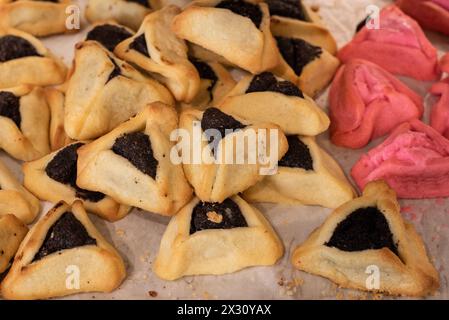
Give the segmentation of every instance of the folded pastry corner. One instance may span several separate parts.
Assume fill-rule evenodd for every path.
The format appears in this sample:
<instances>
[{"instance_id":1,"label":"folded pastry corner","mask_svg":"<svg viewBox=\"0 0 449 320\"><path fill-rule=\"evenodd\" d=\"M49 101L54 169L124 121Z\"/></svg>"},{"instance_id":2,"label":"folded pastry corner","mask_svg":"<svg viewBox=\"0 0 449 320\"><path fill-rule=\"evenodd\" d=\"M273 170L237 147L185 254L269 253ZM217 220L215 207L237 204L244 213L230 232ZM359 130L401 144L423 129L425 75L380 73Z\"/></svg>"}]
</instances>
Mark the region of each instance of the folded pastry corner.
<instances>
[{"instance_id":1,"label":"folded pastry corner","mask_svg":"<svg viewBox=\"0 0 449 320\"><path fill-rule=\"evenodd\" d=\"M66 12L66 8L74 3L70 0L59 0L27 1L3 0L0 4L0 28L15 28L39 37L47 36L61 33L76 32L80 29L72 28L68 28L66 23L70 14Z\"/></svg>"},{"instance_id":2,"label":"folded pastry corner","mask_svg":"<svg viewBox=\"0 0 449 320\"><path fill-rule=\"evenodd\" d=\"M17 179L4 163L0 160L0 217L5 215L12 214L27 224L31 223L37 216L40 210L40 205L39 200L23 187Z\"/></svg>"},{"instance_id":3,"label":"folded pastry corner","mask_svg":"<svg viewBox=\"0 0 449 320\"><path fill-rule=\"evenodd\" d=\"M88 0L85 13L87 20L91 23L102 21L113 20L134 30L138 29L147 14L149 14L152 10L151 0Z\"/></svg>"},{"instance_id":4,"label":"folded pastry corner","mask_svg":"<svg viewBox=\"0 0 449 320\"><path fill-rule=\"evenodd\" d=\"M336 208L344 203L353 199L356 193L339 165L327 152L320 148L313 137L292 136L286 136L289 144L288 151L278 163L277 172L273 175L266 176L263 180L243 192L243 198L250 202L262 202L296 204L305 205L318 205L330 208Z\"/></svg>"},{"instance_id":5,"label":"folded pastry corner","mask_svg":"<svg viewBox=\"0 0 449 320\"><path fill-rule=\"evenodd\" d=\"M330 121L326 113L319 107L315 103L311 98L306 95L293 83L275 76L269 72L265 72L257 75L249 75L245 77L229 92L218 106L223 112L234 115L252 121L267 122L271 122L277 125L288 135L297 134L311 136L315 136L327 130L329 126Z\"/></svg>"},{"instance_id":6,"label":"folded pastry corner","mask_svg":"<svg viewBox=\"0 0 449 320\"><path fill-rule=\"evenodd\" d=\"M313 232L306 241L295 249L292 256L292 263L300 270L327 278L331 280L341 287L405 296L424 296L435 293L439 286L439 275L427 256L424 243L412 224L403 220L395 193L384 181L376 181L367 184L362 196L344 204L333 212L318 229ZM377 276L372 282L373 271Z\"/></svg>"},{"instance_id":7,"label":"folded pastry corner","mask_svg":"<svg viewBox=\"0 0 449 320\"><path fill-rule=\"evenodd\" d=\"M449 78L446 78L434 84L433 84L429 91L431 94L435 96L436 100L431 110L430 120L430 124L432 128L433 128L449 140Z\"/></svg>"},{"instance_id":8,"label":"folded pastry corner","mask_svg":"<svg viewBox=\"0 0 449 320\"><path fill-rule=\"evenodd\" d=\"M351 170L351 174L361 190L368 182L381 179L387 182L400 198L414 198L419 199L424 198L445 197L449 196L449 186L447 182L449 174L449 141L432 128L417 120L404 123L397 127L384 142L377 146L361 157Z\"/></svg>"},{"instance_id":9,"label":"folded pastry corner","mask_svg":"<svg viewBox=\"0 0 449 320\"><path fill-rule=\"evenodd\" d=\"M54 297L58 297L85 292L110 292L117 288L126 276L126 272L124 262L118 253L103 237L90 220L81 203L77 201L71 205L61 202L56 205L31 228L22 243L16 255L11 268L1 285L1 293L4 298L17 300L44 299Z\"/></svg>"},{"instance_id":10,"label":"folded pastry corner","mask_svg":"<svg viewBox=\"0 0 449 320\"><path fill-rule=\"evenodd\" d=\"M122 203L162 215L173 215L192 198L192 190L185 177L182 166L172 161L172 150L176 143L170 140L172 134L178 127L178 116L174 107L158 103L152 103L134 117L120 125L109 133L82 147L78 151L77 178L76 183L79 187L103 193Z\"/></svg>"},{"instance_id":11,"label":"folded pastry corner","mask_svg":"<svg viewBox=\"0 0 449 320\"><path fill-rule=\"evenodd\" d=\"M221 64L217 62L205 61L191 57L190 60L197 70L200 77L200 88L194 99L189 103L181 103L181 109L192 107L203 110L211 106L217 105L234 87L236 83L230 72Z\"/></svg>"},{"instance_id":12,"label":"folded pastry corner","mask_svg":"<svg viewBox=\"0 0 449 320\"><path fill-rule=\"evenodd\" d=\"M381 67L365 60L355 59L349 61L339 69L331 86L329 95L331 124L330 129L331 140L334 144L350 148L360 148L368 144L371 140L391 132L396 126L405 121L421 118L424 109L421 97Z\"/></svg>"},{"instance_id":13,"label":"folded pastry corner","mask_svg":"<svg viewBox=\"0 0 449 320\"><path fill-rule=\"evenodd\" d=\"M65 108L64 110L65 97L64 93L60 90L55 88L45 88L45 94L47 102L50 112L50 120L49 139L50 147L51 151L55 151L74 141L67 135L64 125Z\"/></svg>"},{"instance_id":14,"label":"folded pastry corner","mask_svg":"<svg viewBox=\"0 0 449 320\"><path fill-rule=\"evenodd\" d=\"M177 36L205 49L239 67L252 73L259 73L275 67L279 61L279 53L270 30L270 16L267 4L257 0L195 0L173 20L172 29Z\"/></svg>"},{"instance_id":15,"label":"folded pastry corner","mask_svg":"<svg viewBox=\"0 0 449 320\"><path fill-rule=\"evenodd\" d=\"M419 23L423 28L443 33L449 36L449 2L446 0L398 0L396 3L404 12L412 17L419 22Z\"/></svg>"},{"instance_id":16,"label":"folded pastry corner","mask_svg":"<svg viewBox=\"0 0 449 320\"><path fill-rule=\"evenodd\" d=\"M23 239L28 231L27 226L19 219L15 216L11 214L4 215L0 215L0 252L2 253L0 256L0 275L6 271L10 265L10 262L14 257Z\"/></svg>"},{"instance_id":17,"label":"folded pastry corner","mask_svg":"<svg viewBox=\"0 0 449 320\"><path fill-rule=\"evenodd\" d=\"M175 16L181 12L179 8L173 5L169 5L146 16L140 28L134 36L118 44L114 51L119 57L138 66L148 72L167 86L177 100L189 103L194 99L198 92L200 87L200 76L194 65L189 61L187 53L188 49L187 45L184 40L177 37L171 30L171 23Z\"/></svg>"},{"instance_id":18,"label":"folded pastry corner","mask_svg":"<svg viewBox=\"0 0 449 320\"><path fill-rule=\"evenodd\" d=\"M339 60L325 49L316 45L309 43L306 39L302 38L302 34L291 30L289 25L283 25L281 24L271 29L274 36L281 55L280 63L274 68L272 68L272 72L278 76L296 83L308 96L313 97L328 85L332 79L340 64Z\"/></svg>"},{"instance_id":19,"label":"folded pastry corner","mask_svg":"<svg viewBox=\"0 0 449 320\"><path fill-rule=\"evenodd\" d=\"M50 118L50 112L45 96L44 89L30 85L22 85L5 89L0 89L0 149L4 150L13 157L20 160L27 161L36 159L50 152L49 132Z\"/></svg>"},{"instance_id":20,"label":"folded pastry corner","mask_svg":"<svg viewBox=\"0 0 449 320\"><path fill-rule=\"evenodd\" d=\"M25 32L10 28L0 28L0 88L12 87L24 84L44 86L59 84L65 80L66 72L66 66L46 48L40 40Z\"/></svg>"},{"instance_id":21,"label":"folded pastry corner","mask_svg":"<svg viewBox=\"0 0 449 320\"><path fill-rule=\"evenodd\" d=\"M302 39L315 46L321 47L334 56L337 52L337 45L335 40L329 30L324 25L320 16L301 0L266 0L271 16L271 29L274 34L280 31L286 32L289 37Z\"/></svg>"},{"instance_id":22,"label":"folded pastry corner","mask_svg":"<svg viewBox=\"0 0 449 320\"><path fill-rule=\"evenodd\" d=\"M76 140L94 139L108 132L140 111L149 103L157 101L172 105L174 101L168 89L157 81L143 75L128 63L116 57L97 41L90 40L77 44L74 62L74 69L68 81L65 99L65 129L69 137Z\"/></svg>"},{"instance_id":23,"label":"folded pastry corner","mask_svg":"<svg viewBox=\"0 0 449 320\"><path fill-rule=\"evenodd\" d=\"M171 220L163 236L158 254L153 267L153 272L159 277L165 280L175 280L184 276L193 275L218 275L235 272L244 268L254 266L266 266L275 264L282 256L284 251L283 244L269 223L261 213L238 196L234 196L218 203L203 202L195 198L175 215Z\"/></svg>"},{"instance_id":24,"label":"folded pastry corner","mask_svg":"<svg viewBox=\"0 0 449 320\"><path fill-rule=\"evenodd\" d=\"M179 126L187 135L182 137L180 155L182 159L184 172L187 179L194 189L196 196L203 201L220 202L231 196L243 191L263 179L265 175L264 171L270 171L280 158L287 152L288 144L285 136L278 126L267 122L254 122L225 113L213 107L205 110L187 109L181 113Z\"/></svg>"},{"instance_id":25,"label":"folded pastry corner","mask_svg":"<svg viewBox=\"0 0 449 320\"><path fill-rule=\"evenodd\" d=\"M77 150L86 144L83 142L74 142L66 146L37 160L29 162L23 164L24 186L40 199L46 201L56 203L62 200L70 204L77 200L81 200L86 210L110 221L116 221L122 218L128 214L130 210L129 206L120 204L113 199L100 192L83 189L76 184L78 155Z\"/></svg>"},{"instance_id":26,"label":"folded pastry corner","mask_svg":"<svg viewBox=\"0 0 449 320\"><path fill-rule=\"evenodd\" d=\"M441 76L441 71L438 65L438 60L437 51L427 38L423 31L415 20L405 14L395 5L390 5L383 8L380 13L378 29L370 28L363 26L350 42L339 51L338 56L343 63L345 63L352 59L358 58L367 60L377 64L391 73L411 77L420 80L436 80Z\"/></svg>"}]
</instances>

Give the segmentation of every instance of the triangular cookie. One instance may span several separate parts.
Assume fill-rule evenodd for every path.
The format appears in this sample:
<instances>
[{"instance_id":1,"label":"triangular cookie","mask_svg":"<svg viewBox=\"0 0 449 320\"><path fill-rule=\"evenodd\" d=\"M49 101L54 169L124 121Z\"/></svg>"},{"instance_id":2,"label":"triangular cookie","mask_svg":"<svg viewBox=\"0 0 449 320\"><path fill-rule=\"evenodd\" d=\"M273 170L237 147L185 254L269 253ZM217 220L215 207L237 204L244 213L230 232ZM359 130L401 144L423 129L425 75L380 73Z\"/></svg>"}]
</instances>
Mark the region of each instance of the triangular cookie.
<instances>
[{"instance_id":1,"label":"triangular cookie","mask_svg":"<svg viewBox=\"0 0 449 320\"><path fill-rule=\"evenodd\" d=\"M77 32L77 29L68 29L67 24L70 14L66 11L69 6L73 4L72 0L30 1L2 0L0 10L0 28L15 28L39 37L47 36L55 34L70 32Z\"/></svg>"},{"instance_id":2,"label":"triangular cookie","mask_svg":"<svg viewBox=\"0 0 449 320\"><path fill-rule=\"evenodd\" d=\"M195 190L195 194L203 201L220 202L229 197L243 191L264 178L263 170L276 169L269 164L276 166L278 160L284 155L288 148L286 137L279 127L271 123L253 122L224 113L216 108L210 108L205 111L190 109L184 110L180 116L180 129L187 134L182 136L181 153L185 175ZM259 138L261 134L265 134L265 150L260 149ZM271 159L273 163L263 163L257 155L266 154L266 159ZM208 137L208 130L217 130L221 137L215 137L212 131ZM244 149L237 152L238 141L243 141L240 145L244 145ZM272 137L271 132L277 133ZM254 140L247 138L252 136ZM272 155L272 151L277 153ZM229 130L234 132L225 132Z\"/></svg>"},{"instance_id":3,"label":"triangular cookie","mask_svg":"<svg viewBox=\"0 0 449 320\"><path fill-rule=\"evenodd\" d=\"M74 69L68 81L65 104L65 130L70 137L77 140L92 139L108 132L140 111L149 103L159 101L169 104L174 104L173 98L168 90L157 81L143 75L127 63L117 58L109 51L96 41L87 41L77 44L74 62Z\"/></svg>"},{"instance_id":4,"label":"triangular cookie","mask_svg":"<svg viewBox=\"0 0 449 320\"><path fill-rule=\"evenodd\" d=\"M167 86L178 101L188 102L192 101L198 92L200 84L200 78L198 72L188 59L187 53L188 49L184 40L177 38L171 30L171 25L173 18L182 11L176 6L171 5L147 15L136 35L124 41L117 46L114 51L119 57L127 61L136 65L150 73L157 79Z\"/></svg>"},{"instance_id":5,"label":"triangular cookie","mask_svg":"<svg viewBox=\"0 0 449 320\"><path fill-rule=\"evenodd\" d=\"M43 88L26 85L22 85L17 87L6 89L0 89L0 149L4 150L16 159L27 161L36 159L50 152L49 139L49 131L50 113L44 93Z\"/></svg>"},{"instance_id":6,"label":"triangular cookie","mask_svg":"<svg viewBox=\"0 0 449 320\"><path fill-rule=\"evenodd\" d=\"M271 17L271 29L273 33L275 33L281 30L287 33L288 37L300 38L315 46L321 47L333 55L335 55L337 51L337 45L335 40L330 32L324 25L320 16L301 0L267 0L266 2L269 8Z\"/></svg>"},{"instance_id":7,"label":"triangular cookie","mask_svg":"<svg viewBox=\"0 0 449 320\"><path fill-rule=\"evenodd\" d=\"M314 231L304 243L295 249L292 259L293 264L301 270L328 278L342 287L379 292L395 295L422 296L433 293L439 286L438 274L427 256L424 244L412 224L404 221L401 215L395 192L382 181L368 183L363 193L363 196L347 203L335 210L326 220L323 225Z\"/></svg>"},{"instance_id":8,"label":"triangular cookie","mask_svg":"<svg viewBox=\"0 0 449 320\"><path fill-rule=\"evenodd\" d=\"M417 119L400 125L380 144L361 156L357 163L352 168L351 175L361 190L368 182L378 180L385 180L395 191L400 198L414 198L419 199L426 198L449 197L449 185L448 181L449 171L449 141L432 128Z\"/></svg>"},{"instance_id":9,"label":"triangular cookie","mask_svg":"<svg viewBox=\"0 0 449 320\"><path fill-rule=\"evenodd\" d=\"M311 98L303 94L299 88L291 82L276 77L271 73L265 72L258 75L251 75L244 77L224 99L219 105L219 108L226 113L233 114L248 120L255 121L271 122L277 125L288 135L297 134L311 136L315 136L325 131L329 126L330 121L325 112L317 106Z\"/></svg>"},{"instance_id":10,"label":"triangular cookie","mask_svg":"<svg viewBox=\"0 0 449 320\"><path fill-rule=\"evenodd\" d=\"M421 80L438 80L441 74L441 71L438 65L438 53L436 49L428 39L423 31L416 21L400 10L396 5L392 4L383 8L380 12L378 18L380 22L378 26L372 26L368 27L361 25L362 28L358 31L352 40L339 50L338 57L344 64L353 59L364 59L373 62L393 74L406 76Z\"/></svg>"},{"instance_id":11,"label":"triangular cookie","mask_svg":"<svg viewBox=\"0 0 449 320\"><path fill-rule=\"evenodd\" d=\"M47 49L40 40L25 32L14 29L0 29L0 88L7 88L25 84L44 86L58 84L62 83L65 79L66 73L66 66Z\"/></svg>"},{"instance_id":12,"label":"triangular cookie","mask_svg":"<svg viewBox=\"0 0 449 320\"><path fill-rule=\"evenodd\" d=\"M1 215L0 220L0 276L9 266L12 259L16 253L23 239L28 231L28 228L15 216L11 214Z\"/></svg>"},{"instance_id":13,"label":"triangular cookie","mask_svg":"<svg viewBox=\"0 0 449 320\"><path fill-rule=\"evenodd\" d=\"M272 30L274 36L281 55L280 63L276 67L272 69L273 73L280 77L291 81L297 84L305 94L311 97L315 97L317 93L326 87L332 79L340 64L339 60L323 48L312 44L302 38L301 35L291 31L288 26L280 25Z\"/></svg>"},{"instance_id":14,"label":"triangular cookie","mask_svg":"<svg viewBox=\"0 0 449 320\"><path fill-rule=\"evenodd\" d=\"M201 275L210 274L217 275L234 272L250 266L273 265L283 254L284 249L282 243L269 223L259 211L237 196L233 196L222 203L214 203L202 202L196 198L183 208L170 222L163 236L158 255L153 266L153 270L159 278L173 280L190 275Z\"/></svg>"},{"instance_id":15,"label":"triangular cookie","mask_svg":"<svg viewBox=\"0 0 449 320\"><path fill-rule=\"evenodd\" d=\"M150 13L152 8L151 3L153 0L88 0L85 14L88 21L92 23L99 21L114 20L121 24L129 27L134 30L138 29L146 15Z\"/></svg>"},{"instance_id":16,"label":"triangular cookie","mask_svg":"<svg viewBox=\"0 0 449 320\"><path fill-rule=\"evenodd\" d=\"M27 189L42 200L56 203L62 200L68 203L72 203L77 199L81 200L86 210L110 221L115 221L120 219L127 215L130 210L129 206L120 204L110 197L100 192L96 192L83 189L76 185L77 169L77 150L83 146L84 142L75 142L52 153L38 160L28 162L23 165L24 183Z\"/></svg>"},{"instance_id":17,"label":"triangular cookie","mask_svg":"<svg viewBox=\"0 0 449 320\"><path fill-rule=\"evenodd\" d=\"M77 201L71 207L62 201L54 207L32 227L23 241L16 255L12 266L8 274L1 284L1 293L5 299L41 299L64 296L84 292L109 292L117 288L126 276L126 272L124 262L118 253L103 237L95 227L88 217L81 203Z\"/></svg>"},{"instance_id":18,"label":"triangular cookie","mask_svg":"<svg viewBox=\"0 0 449 320\"><path fill-rule=\"evenodd\" d=\"M80 187L101 192L108 195L122 203L163 215L173 215L191 199L192 191L184 176L181 164L174 164L171 158L171 152L175 145L170 139L170 135L177 127L178 121L177 114L174 108L160 103L153 103L145 108L136 116L100 138L78 150L78 174L77 183Z\"/></svg>"},{"instance_id":19,"label":"triangular cookie","mask_svg":"<svg viewBox=\"0 0 449 320\"><path fill-rule=\"evenodd\" d=\"M39 200L31 194L28 190L24 188L16 178L3 163L4 162L0 161L0 216L9 214L13 214L25 223L31 223L35 218L39 212L40 208Z\"/></svg>"},{"instance_id":20,"label":"triangular cookie","mask_svg":"<svg viewBox=\"0 0 449 320\"><path fill-rule=\"evenodd\" d=\"M232 90L236 84L236 83L231 74L224 66L217 62L205 62L195 58L190 58L190 60L197 70L200 76L200 88L196 96L189 104L185 103L180 104L182 108L193 107L203 110L211 106L215 106L222 100L224 96Z\"/></svg>"},{"instance_id":21,"label":"triangular cookie","mask_svg":"<svg viewBox=\"0 0 449 320\"><path fill-rule=\"evenodd\" d=\"M279 52L270 30L270 19L268 7L264 2L255 0L198 0L193 2L174 19L172 28L177 36L205 49L239 67L252 73L260 73L276 66L279 61Z\"/></svg>"},{"instance_id":22,"label":"triangular cookie","mask_svg":"<svg viewBox=\"0 0 449 320\"><path fill-rule=\"evenodd\" d=\"M330 133L331 139L334 144L350 148L361 148L373 140L390 132L397 126L405 121L421 118L424 110L422 97L411 89L390 73L377 65L368 61L360 59L354 59L340 67L332 83L329 93L329 111L331 120Z\"/></svg>"},{"instance_id":23,"label":"triangular cookie","mask_svg":"<svg viewBox=\"0 0 449 320\"><path fill-rule=\"evenodd\" d=\"M312 205L318 205L331 208L335 208L350 200L355 196L355 192L343 172L338 163L327 153L317 145L314 137L310 137L288 136L289 147L288 151L279 162L277 172L273 175L265 177L262 181L248 189L243 193L243 197L250 202L267 202Z\"/></svg>"}]
</instances>

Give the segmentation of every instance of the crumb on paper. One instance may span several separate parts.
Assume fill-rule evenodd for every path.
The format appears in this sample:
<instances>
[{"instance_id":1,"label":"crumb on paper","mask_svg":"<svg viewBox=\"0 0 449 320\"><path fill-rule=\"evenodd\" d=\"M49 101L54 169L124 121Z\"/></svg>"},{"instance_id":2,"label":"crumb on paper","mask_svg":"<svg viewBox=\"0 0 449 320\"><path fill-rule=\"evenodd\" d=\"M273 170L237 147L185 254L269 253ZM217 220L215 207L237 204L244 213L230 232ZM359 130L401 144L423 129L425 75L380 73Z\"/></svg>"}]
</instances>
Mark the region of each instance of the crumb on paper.
<instances>
[{"instance_id":1,"label":"crumb on paper","mask_svg":"<svg viewBox=\"0 0 449 320\"><path fill-rule=\"evenodd\" d=\"M157 297L158 296L158 292L153 290L152 290L148 292L148 295L153 298Z\"/></svg>"},{"instance_id":2,"label":"crumb on paper","mask_svg":"<svg viewBox=\"0 0 449 320\"><path fill-rule=\"evenodd\" d=\"M302 285L305 281L302 279L297 277L293 277L290 281L288 281L283 277L281 277L277 284L281 287L280 291L281 295L292 296L296 294L297 292L298 287Z\"/></svg>"},{"instance_id":3,"label":"crumb on paper","mask_svg":"<svg viewBox=\"0 0 449 320\"><path fill-rule=\"evenodd\" d=\"M126 232L122 229L117 229L115 233L119 236L122 237L126 235Z\"/></svg>"},{"instance_id":4,"label":"crumb on paper","mask_svg":"<svg viewBox=\"0 0 449 320\"><path fill-rule=\"evenodd\" d=\"M203 294L203 298L206 300L210 300L211 299L211 295L206 291L204 291Z\"/></svg>"},{"instance_id":5,"label":"crumb on paper","mask_svg":"<svg viewBox=\"0 0 449 320\"><path fill-rule=\"evenodd\" d=\"M311 5L310 8L313 12L318 12L320 10L320 6L318 5Z\"/></svg>"}]
</instances>

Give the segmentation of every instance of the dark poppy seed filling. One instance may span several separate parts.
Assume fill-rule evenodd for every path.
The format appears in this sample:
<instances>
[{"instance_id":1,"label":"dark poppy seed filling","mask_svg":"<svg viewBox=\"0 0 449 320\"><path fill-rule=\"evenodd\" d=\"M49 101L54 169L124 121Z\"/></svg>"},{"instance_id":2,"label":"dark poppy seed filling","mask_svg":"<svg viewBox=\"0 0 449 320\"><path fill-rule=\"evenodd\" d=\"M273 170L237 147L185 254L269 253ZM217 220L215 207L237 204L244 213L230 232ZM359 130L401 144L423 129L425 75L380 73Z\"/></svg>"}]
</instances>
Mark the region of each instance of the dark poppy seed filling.
<instances>
[{"instance_id":1,"label":"dark poppy seed filling","mask_svg":"<svg viewBox=\"0 0 449 320\"><path fill-rule=\"evenodd\" d=\"M190 234L203 230L212 229L229 229L241 227L248 227L247 223L238 205L232 200L228 198L221 203L200 202L193 208L190 229Z\"/></svg>"},{"instance_id":2,"label":"dark poppy seed filling","mask_svg":"<svg viewBox=\"0 0 449 320\"><path fill-rule=\"evenodd\" d=\"M33 262L37 261L53 253L64 250L89 245L95 245L97 244L96 240L89 235L86 229L80 221L76 218L72 212L65 212L51 227L48 231L45 239L39 250L34 257Z\"/></svg>"},{"instance_id":3,"label":"dark poppy seed filling","mask_svg":"<svg viewBox=\"0 0 449 320\"><path fill-rule=\"evenodd\" d=\"M129 161L138 169L145 174L155 179L157 171L158 161L154 158L151 143L149 136L141 132L134 132L125 134L117 138L112 148L113 152L123 157Z\"/></svg>"},{"instance_id":4,"label":"dark poppy seed filling","mask_svg":"<svg viewBox=\"0 0 449 320\"><path fill-rule=\"evenodd\" d=\"M289 147L287 153L283 157L277 164L282 167L301 168L307 170L313 170L313 160L311 156L310 151L307 145L302 142L297 136L291 135L293 136L287 136L287 139Z\"/></svg>"},{"instance_id":5,"label":"dark poppy seed filling","mask_svg":"<svg viewBox=\"0 0 449 320\"><path fill-rule=\"evenodd\" d=\"M12 120L20 130L21 121L20 106L20 97L16 96L10 92L4 91L0 91L0 116L6 117Z\"/></svg>"},{"instance_id":6,"label":"dark poppy seed filling","mask_svg":"<svg viewBox=\"0 0 449 320\"><path fill-rule=\"evenodd\" d=\"M190 59L191 63L194 65L197 70L199 74L201 79L211 80L211 83L207 89L209 93L210 97L210 100L213 100L212 91L216 84L218 80L218 78L213 70L207 63L200 61L196 59Z\"/></svg>"},{"instance_id":7,"label":"dark poppy seed filling","mask_svg":"<svg viewBox=\"0 0 449 320\"><path fill-rule=\"evenodd\" d=\"M367 207L365 208L359 208L353 212L337 225L330 240L325 245L329 247L335 247L344 251L361 251L371 249L380 249L385 247L389 249L398 256L397 244L394 243L392 234L385 216L381 213L377 207Z\"/></svg>"},{"instance_id":8,"label":"dark poppy seed filling","mask_svg":"<svg viewBox=\"0 0 449 320\"><path fill-rule=\"evenodd\" d=\"M289 81L278 81L272 73L268 72L264 72L255 76L252 80L246 92L246 93L257 92L261 92L268 91L281 93L290 96L296 96L302 98L304 98L302 91L295 85Z\"/></svg>"},{"instance_id":9,"label":"dark poppy seed filling","mask_svg":"<svg viewBox=\"0 0 449 320\"><path fill-rule=\"evenodd\" d=\"M131 42L130 46L130 50L131 49L135 50L144 55L148 57L150 57L149 51L148 50L146 41L145 36L145 34L142 34L138 36Z\"/></svg>"},{"instance_id":10,"label":"dark poppy seed filling","mask_svg":"<svg viewBox=\"0 0 449 320\"><path fill-rule=\"evenodd\" d=\"M110 60L114 66L114 68L110 74L107 81L105 82L107 83L112 80L112 79L121 75L121 71L120 67L119 67L114 59L110 58Z\"/></svg>"},{"instance_id":11,"label":"dark poppy seed filling","mask_svg":"<svg viewBox=\"0 0 449 320\"><path fill-rule=\"evenodd\" d=\"M70 145L59 151L47 165L45 169L46 174L52 179L64 184L69 185L75 189L77 197L86 200L93 202L99 202L106 196L102 193L83 189L76 185L77 171L77 158L78 160L77 150L85 144L81 143L76 143Z\"/></svg>"},{"instance_id":12,"label":"dark poppy seed filling","mask_svg":"<svg viewBox=\"0 0 449 320\"><path fill-rule=\"evenodd\" d=\"M30 42L23 38L17 36L11 35L7 35L0 38L0 62L4 62L20 58L31 56L41 56L36 49Z\"/></svg>"},{"instance_id":13,"label":"dark poppy seed filling","mask_svg":"<svg viewBox=\"0 0 449 320\"><path fill-rule=\"evenodd\" d=\"M301 0L265 0L268 5L271 16L275 15L284 17L291 18L303 21L307 21L306 15L303 10Z\"/></svg>"},{"instance_id":14,"label":"dark poppy seed filling","mask_svg":"<svg viewBox=\"0 0 449 320\"><path fill-rule=\"evenodd\" d=\"M148 1L149 0L125 0L128 2L133 2L139 4L143 6L151 9L151 7Z\"/></svg>"},{"instance_id":15,"label":"dark poppy seed filling","mask_svg":"<svg viewBox=\"0 0 449 320\"><path fill-rule=\"evenodd\" d=\"M294 70L295 74L299 76L302 72L304 67L312 61L320 57L322 53L322 49L320 47L314 46L307 42L301 39L297 39L281 37L275 37L277 44L282 56L289 66Z\"/></svg>"},{"instance_id":16,"label":"dark poppy seed filling","mask_svg":"<svg viewBox=\"0 0 449 320\"><path fill-rule=\"evenodd\" d=\"M104 47L110 51L113 51L116 46L121 42L126 39L132 36L132 34L122 27L114 25L107 24L97 26L93 29L87 34L86 40L93 40L101 43Z\"/></svg>"},{"instance_id":17,"label":"dark poppy seed filling","mask_svg":"<svg viewBox=\"0 0 449 320\"><path fill-rule=\"evenodd\" d=\"M221 139L223 139L230 131L234 131L239 129L243 129L245 126L231 116L224 113L216 108L208 108L203 114L201 122L201 126L202 130L205 134L208 139L211 148L213 153ZM211 133L206 130L215 129L220 133L220 137L216 137Z\"/></svg>"},{"instance_id":18,"label":"dark poppy seed filling","mask_svg":"<svg viewBox=\"0 0 449 320\"><path fill-rule=\"evenodd\" d=\"M257 28L259 28L262 20L262 13L259 6L255 4L249 3L243 0L224 0L217 4L215 8L230 9L233 13L249 18L254 23Z\"/></svg>"}]
</instances>

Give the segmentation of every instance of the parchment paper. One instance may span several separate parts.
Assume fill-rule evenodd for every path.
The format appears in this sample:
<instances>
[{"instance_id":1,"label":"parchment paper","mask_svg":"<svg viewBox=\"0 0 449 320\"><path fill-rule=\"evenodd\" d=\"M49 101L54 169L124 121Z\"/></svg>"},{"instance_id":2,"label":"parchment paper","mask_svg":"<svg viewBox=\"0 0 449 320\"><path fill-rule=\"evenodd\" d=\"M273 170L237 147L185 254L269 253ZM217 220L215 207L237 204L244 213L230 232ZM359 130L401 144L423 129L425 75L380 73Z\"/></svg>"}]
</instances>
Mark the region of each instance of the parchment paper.
<instances>
[{"instance_id":1,"label":"parchment paper","mask_svg":"<svg viewBox=\"0 0 449 320\"><path fill-rule=\"evenodd\" d=\"M312 206L293 206L262 204L256 204L272 224L284 242L286 255L273 267L253 267L231 274L220 276L202 276L188 277L173 282L161 281L150 271L159 247L160 240L170 219L136 209L123 220L112 224L91 215L92 220L109 241L119 250L127 265L127 278L119 289L109 294L90 293L71 296L66 299L247 299L376 299L382 296L337 288L333 283L325 279L295 270L290 263L290 255L295 246L304 241L311 231L322 223L331 210ZM449 201L445 199L400 201L405 218L412 221L421 235L440 274L441 288L438 294L430 298L436 299L449 297L447 278L449 274L447 268L449 261ZM341 46L351 39L357 23L366 16L365 9L368 4L383 6L393 1L381 0L310 0L305 2L317 7L324 20ZM383 138L373 142L365 148L356 151L337 147L330 143L327 132L318 137L319 144L337 159L347 174L360 155L381 142ZM50 37L44 40L45 45L69 65L73 57L73 45L85 37L87 23L85 28L77 34ZM428 37L441 53L449 51L449 39L434 33L427 33ZM21 178L20 163L11 159L4 152L0 152L0 158ZM424 96L430 84L406 79L402 79L420 94ZM327 90L316 100L322 108L327 109ZM44 214L51 206L46 202L42 210ZM77 3L84 8L85 0Z\"/></svg>"}]
</instances>

